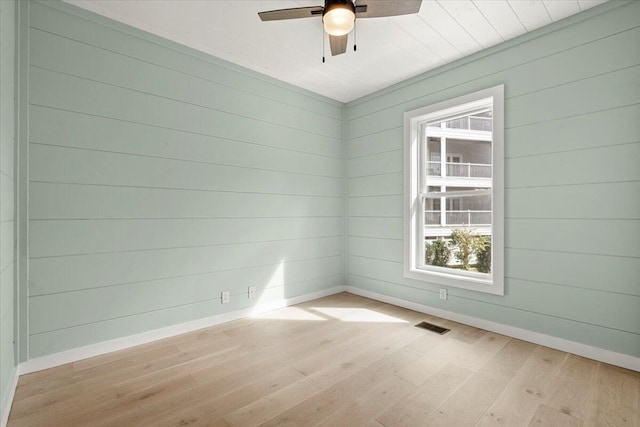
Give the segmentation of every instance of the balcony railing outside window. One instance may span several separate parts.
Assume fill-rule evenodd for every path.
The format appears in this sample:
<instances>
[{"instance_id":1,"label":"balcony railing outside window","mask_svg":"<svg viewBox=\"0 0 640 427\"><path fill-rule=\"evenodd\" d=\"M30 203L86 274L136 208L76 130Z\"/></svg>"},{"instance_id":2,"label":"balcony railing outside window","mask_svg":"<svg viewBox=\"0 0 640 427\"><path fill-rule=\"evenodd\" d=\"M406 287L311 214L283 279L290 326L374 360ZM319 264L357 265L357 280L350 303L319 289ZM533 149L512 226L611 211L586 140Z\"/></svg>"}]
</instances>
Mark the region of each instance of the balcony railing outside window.
<instances>
[{"instance_id":1,"label":"balcony railing outside window","mask_svg":"<svg viewBox=\"0 0 640 427\"><path fill-rule=\"evenodd\" d=\"M441 221L441 212L439 211L425 211L425 225L435 225L439 226Z\"/></svg>"},{"instance_id":2,"label":"balcony railing outside window","mask_svg":"<svg viewBox=\"0 0 640 427\"><path fill-rule=\"evenodd\" d=\"M439 162L430 161L428 162L427 163L427 175L430 176L441 176L441 163Z\"/></svg>"},{"instance_id":3,"label":"balcony railing outside window","mask_svg":"<svg viewBox=\"0 0 640 427\"><path fill-rule=\"evenodd\" d=\"M470 117L470 126L471 130L488 131L492 131L492 119L490 118L478 117Z\"/></svg>"},{"instance_id":4,"label":"balcony railing outside window","mask_svg":"<svg viewBox=\"0 0 640 427\"><path fill-rule=\"evenodd\" d=\"M483 131L492 131L492 117L467 116L445 122L443 123L437 123L429 124L428 127L437 128L466 130Z\"/></svg>"},{"instance_id":5,"label":"balcony railing outside window","mask_svg":"<svg viewBox=\"0 0 640 427\"><path fill-rule=\"evenodd\" d=\"M445 226L479 225L491 225L491 211L482 211L463 210L459 211L445 211ZM425 213L425 225L430 226L441 226L441 211L427 210Z\"/></svg>"},{"instance_id":6,"label":"balcony railing outside window","mask_svg":"<svg viewBox=\"0 0 640 427\"><path fill-rule=\"evenodd\" d=\"M453 177L487 178L492 178L492 166L488 164L462 163L446 162L446 176ZM427 164L427 176L441 176L441 162L433 161L429 161Z\"/></svg>"}]
</instances>

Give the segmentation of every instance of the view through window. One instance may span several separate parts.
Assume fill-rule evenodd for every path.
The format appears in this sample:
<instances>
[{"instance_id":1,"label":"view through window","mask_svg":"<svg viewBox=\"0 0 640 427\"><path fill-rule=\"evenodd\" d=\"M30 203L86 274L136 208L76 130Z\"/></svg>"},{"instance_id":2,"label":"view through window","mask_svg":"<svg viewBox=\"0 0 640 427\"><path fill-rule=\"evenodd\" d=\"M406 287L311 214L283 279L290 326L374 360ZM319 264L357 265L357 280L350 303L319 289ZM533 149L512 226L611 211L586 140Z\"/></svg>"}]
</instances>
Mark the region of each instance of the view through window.
<instances>
[{"instance_id":1,"label":"view through window","mask_svg":"<svg viewBox=\"0 0 640 427\"><path fill-rule=\"evenodd\" d=\"M492 89L411 112L406 115L407 136L405 159L405 192L406 212L405 237L405 275L448 285L482 290L493 293L502 293L502 170L502 86ZM501 271L494 274L497 265ZM499 101L496 109L496 97Z\"/></svg>"}]
</instances>

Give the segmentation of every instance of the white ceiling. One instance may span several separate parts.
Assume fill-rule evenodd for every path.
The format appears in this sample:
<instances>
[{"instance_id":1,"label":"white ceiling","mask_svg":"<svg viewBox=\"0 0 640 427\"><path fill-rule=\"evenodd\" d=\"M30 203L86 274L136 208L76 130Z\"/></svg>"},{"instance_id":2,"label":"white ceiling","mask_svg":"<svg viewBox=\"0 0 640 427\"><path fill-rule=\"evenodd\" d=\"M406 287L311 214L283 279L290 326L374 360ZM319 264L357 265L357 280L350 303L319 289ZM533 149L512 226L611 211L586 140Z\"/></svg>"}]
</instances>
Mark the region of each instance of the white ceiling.
<instances>
[{"instance_id":1,"label":"white ceiling","mask_svg":"<svg viewBox=\"0 0 640 427\"><path fill-rule=\"evenodd\" d=\"M353 32L350 37L346 54L332 57L326 42L326 63L322 64L322 26L320 18L261 22L257 15L258 11L306 6L323 5L322 0L65 0L70 3L132 26L342 102L350 101L478 51L603 3L607 0L424 0L419 14L386 18L361 19L357 21L357 52L353 52Z\"/></svg>"}]
</instances>

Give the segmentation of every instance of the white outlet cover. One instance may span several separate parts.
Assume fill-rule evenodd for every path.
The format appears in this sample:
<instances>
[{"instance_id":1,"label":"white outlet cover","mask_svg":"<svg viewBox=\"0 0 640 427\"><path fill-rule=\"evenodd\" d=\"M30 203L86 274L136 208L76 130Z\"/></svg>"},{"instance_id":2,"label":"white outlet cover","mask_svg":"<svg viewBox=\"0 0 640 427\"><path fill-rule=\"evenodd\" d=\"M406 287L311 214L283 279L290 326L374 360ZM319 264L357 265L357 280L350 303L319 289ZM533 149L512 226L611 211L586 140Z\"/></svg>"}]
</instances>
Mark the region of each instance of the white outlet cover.
<instances>
[{"instance_id":1,"label":"white outlet cover","mask_svg":"<svg viewBox=\"0 0 640 427\"><path fill-rule=\"evenodd\" d=\"M229 303L230 299L230 295L229 291L223 291L221 295L221 300L222 304Z\"/></svg>"}]
</instances>

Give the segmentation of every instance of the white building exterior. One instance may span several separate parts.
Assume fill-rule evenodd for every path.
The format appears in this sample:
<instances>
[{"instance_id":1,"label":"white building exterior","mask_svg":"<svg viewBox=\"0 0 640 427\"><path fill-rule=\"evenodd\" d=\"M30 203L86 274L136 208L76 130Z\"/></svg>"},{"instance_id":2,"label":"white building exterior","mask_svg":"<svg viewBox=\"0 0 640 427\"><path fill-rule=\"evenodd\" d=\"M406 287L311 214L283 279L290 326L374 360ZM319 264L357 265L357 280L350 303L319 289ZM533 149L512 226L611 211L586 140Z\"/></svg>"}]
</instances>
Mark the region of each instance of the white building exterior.
<instances>
[{"instance_id":1,"label":"white building exterior","mask_svg":"<svg viewBox=\"0 0 640 427\"><path fill-rule=\"evenodd\" d=\"M491 153L492 123L491 110L440 123L428 125L426 135L427 160L424 169L429 192L443 193L442 197L432 198L426 201L424 214L425 238L429 240L439 237L448 237L454 229L468 228L478 235L491 235L491 196L486 194L492 184L492 164ZM473 197L468 197L475 192L483 194ZM454 197L457 192L466 197Z\"/></svg>"}]
</instances>

